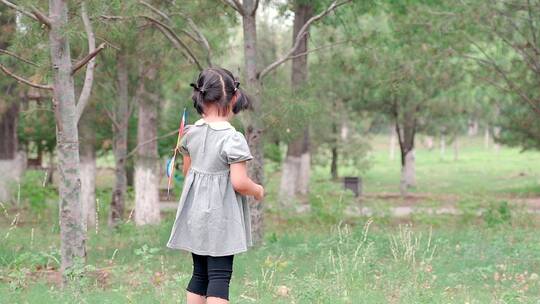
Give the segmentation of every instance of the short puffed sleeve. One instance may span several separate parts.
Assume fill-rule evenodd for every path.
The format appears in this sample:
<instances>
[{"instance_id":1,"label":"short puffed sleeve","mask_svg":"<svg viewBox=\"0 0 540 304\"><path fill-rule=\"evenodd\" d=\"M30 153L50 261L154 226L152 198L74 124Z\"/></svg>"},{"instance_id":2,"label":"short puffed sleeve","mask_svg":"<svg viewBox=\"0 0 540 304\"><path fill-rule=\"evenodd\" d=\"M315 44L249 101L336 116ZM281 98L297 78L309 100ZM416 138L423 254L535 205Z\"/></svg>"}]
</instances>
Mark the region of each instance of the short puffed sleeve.
<instances>
[{"instance_id":1,"label":"short puffed sleeve","mask_svg":"<svg viewBox=\"0 0 540 304\"><path fill-rule=\"evenodd\" d=\"M192 125L186 125L184 128L184 132L181 138L179 146L179 152L184 155L188 155L189 157L188 142L188 132L191 126Z\"/></svg>"},{"instance_id":2,"label":"short puffed sleeve","mask_svg":"<svg viewBox=\"0 0 540 304\"><path fill-rule=\"evenodd\" d=\"M243 134L237 131L232 135L224 142L222 155L224 156L228 164L230 164L244 161L251 160L253 157L250 152L248 144Z\"/></svg>"}]
</instances>

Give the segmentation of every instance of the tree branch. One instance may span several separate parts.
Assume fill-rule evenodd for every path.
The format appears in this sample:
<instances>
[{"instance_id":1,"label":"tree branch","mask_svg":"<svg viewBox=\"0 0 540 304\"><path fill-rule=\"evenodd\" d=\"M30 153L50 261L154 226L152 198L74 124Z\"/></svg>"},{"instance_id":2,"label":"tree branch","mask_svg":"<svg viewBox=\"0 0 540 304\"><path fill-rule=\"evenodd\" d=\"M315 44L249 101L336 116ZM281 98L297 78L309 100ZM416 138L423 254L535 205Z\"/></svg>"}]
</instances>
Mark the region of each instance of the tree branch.
<instances>
[{"instance_id":1,"label":"tree branch","mask_svg":"<svg viewBox=\"0 0 540 304\"><path fill-rule=\"evenodd\" d=\"M534 103L534 101L529 98L522 90L518 88L512 80L508 78L505 71L495 62L481 49L479 49L488 59L477 58L477 57L466 55L461 55L465 58L473 60L481 64L489 66L493 68L497 74L501 76L508 86L508 88L503 89L510 92L518 95L525 101L530 104L534 111L540 114L540 110L539 106ZM494 85L500 89L503 87L496 85ZM489 83L494 84L493 81ZM479 48L479 46L476 47Z\"/></svg>"},{"instance_id":2,"label":"tree branch","mask_svg":"<svg viewBox=\"0 0 540 304\"><path fill-rule=\"evenodd\" d=\"M537 46L537 41L536 30L534 26L534 20L532 14L531 5L530 0L527 0L527 1L528 21L534 44L534 46Z\"/></svg>"},{"instance_id":3,"label":"tree branch","mask_svg":"<svg viewBox=\"0 0 540 304\"><path fill-rule=\"evenodd\" d=\"M95 55L89 59L86 69L85 79L76 107L76 121L79 121L85 108L88 103L91 92L92 87L94 78L95 62ZM94 53L97 55L96 49L96 45L94 33L88 15L86 5L86 1L81 1L81 16L83 23L87 36L89 55ZM104 46L103 42L100 46Z\"/></svg>"},{"instance_id":4,"label":"tree branch","mask_svg":"<svg viewBox=\"0 0 540 304\"><path fill-rule=\"evenodd\" d=\"M259 5L260 0L259 2L259 0L255 0L255 2L253 8L250 13L251 16L254 16L255 15Z\"/></svg>"},{"instance_id":5,"label":"tree branch","mask_svg":"<svg viewBox=\"0 0 540 304\"><path fill-rule=\"evenodd\" d=\"M308 34L308 30L311 24L319 20L340 6L350 2L353 0L346 0L339 2L336 0L334 0L324 11L310 18L302 27L296 36L295 41L292 47L284 56L270 64L259 73L258 78L262 79L270 72L291 58L290 58L298 48L304 36Z\"/></svg>"},{"instance_id":6,"label":"tree branch","mask_svg":"<svg viewBox=\"0 0 540 304\"><path fill-rule=\"evenodd\" d=\"M155 13L159 15L165 19L169 22L172 22L168 15L167 15L157 8L145 1L141 0L139 2L139 3L147 7Z\"/></svg>"},{"instance_id":7,"label":"tree branch","mask_svg":"<svg viewBox=\"0 0 540 304\"><path fill-rule=\"evenodd\" d=\"M43 24L49 28L51 27L51 23L49 18L35 7L32 7L31 11L28 11L21 7L7 0L0 0L2 3L26 16L31 18Z\"/></svg>"},{"instance_id":8,"label":"tree branch","mask_svg":"<svg viewBox=\"0 0 540 304\"><path fill-rule=\"evenodd\" d=\"M180 13L181 16L186 19L190 28L194 31L197 36L197 38L189 32L185 30L181 30L184 34L198 44L202 45L205 50L207 54L207 58L206 59L208 66L212 67L211 58L211 50L208 41L201 31L189 16L187 16L184 14ZM162 17L170 23L172 23L170 18L166 13L146 2L142 0L138 2L147 7L157 14ZM188 54L191 57L190 51ZM160 24L163 26L166 24ZM172 29L169 30L172 31Z\"/></svg>"},{"instance_id":9,"label":"tree branch","mask_svg":"<svg viewBox=\"0 0 540 304\"><path fill-rule=\"evenodd\" d=\"M117 130L121 128L120 125L116 119L116 115L110 110L108 108L104 107L104 111L111 121L113 125Z\"/></svg>"},{"instance_id":10,"label":"tree branch","mask_svg":"<svg viewBox=\"0 0 540 304\"><path fill-rule=\"evenodd\" d=\"M36 84L29 80L15 74L5 67L4 65L0 64L0 70L1 70L7 75L17 80L18 81L28 85L35 88L47 90L51 90L54 88L50 85Z\"/></svg>"},{"instance_id":11,"label":"tree branch","mask_svg":"<svg viewBox=\"0 0 540 304\"><path fill-rule=\"evenodd\" d=\"M139 16L155 24L156 28L162 32L173 44L177 49L183 49L187 53L189 58L194 62L199 70L203 69L199 61L196 57L193 52L180 38L172 29L158 20L149 16L141 15L143 16Z\"/></svg>"},{"instance_id":12,"label":"tree branch","mask_svg":"<svg viewBox=\"0 0 540 304\"><path fill-rule=\"evenodd\" d=\"M32 6L32 12L35 16L37 20L43 24L49 29L51 28L51 20L43 13L36 8L37 7Z\"/></svg>"},{"instance_id":13,"label":"tree branch","mask_svg":"<svg viewBox=\"0 0 540 304\"><path fill-rule=\"evenodd\" d=\"M170 137L176 134L178 134L178 129L174 129L176 130L169 131L169 132L165 134L148 140L138 144L128 153L126 154L125 159L126 159L132 156L136 153L139 148L145 145L149 144L153 142L161 139Z\"/></svg>"},{"instance_id":14,"label":"tree branch","mask_svg":"<svg viewBox=\"0 0 540 304\"><path fill-rule=\"evenodd\" d=\"M39 65L20 56L14 53L7 50L1 49L0 48L0 53L2 53L11 56L20 60L28 64L32 65L36 67L39 67Z\"/></svg>"},{"instance_id":15,"label":"tree branch","mask_svg":"<svg viewBox=\"0 0 540 304\"><path fill-rule=\"evenodd\" d=\"M210 44L202 32L193 21L190 17L186 17L187 20L189 25L192 29L197 35L200 41L200 43L204 48L206 50L207 56L206 60L209 67L213 66L211 61L212 55Z\"/></svg>"},{"instance_id":16,"label":"tree branch","mask_svg":"<svg viewBox=\"0 0 540 304\"><path fill-rule=\"evenodd\" d=\"M306 55L312 53L325 49L332 48L336 46L341 44L345 44L354 41L352 40L343 40L345 41L340 41L332 44L324 45L319 47L313 48L304 52L289 56L288 59L289 60Z\"/></svg>"},{"instance_id":17,"label":"tree branch","mask_svg":"<svg viewBox=\"0 0 540 304\"><path fill-rule=\"evenodd\" d=\"M7 6L19 12L24 15L33 19L37 21L39 21L36 17L36 16L20 7L14 4L9 1L5 0L0 0L3 3Z\"/></svg>"},{"instance_id":18,"label":"tree branch","mask_svg":"<svg viewBox=\"0 0 540 304\"><path fill-rule=\"evenodd\" d=\"M118 16L104 15L100 15L100 18L111 20L122 20L134 18L141 18L151 22L167 39L169 39L175 48L183 51L184 55L195 64L200 71L203 69L202 66L192 50L188 47L186 43L182 41L180 37L168 26L162 22L150 16L144 15L139 15L131 17Z\"/></svg>"},{"instance_id":19,"label":"tree branch","mask_svg":"<svg viewBox=\"0 0 540 304\"><path fill-rule=\"evenodd\" d=\"M239 3L238 0L221 0L224 4L229 6L233 8L235 10L243 17L245 13L242 4Z\"/></svg>"},{"instance_id":20,"label":"tree branch","mask_svg":"<svg viewBox=\"0 0 540 304\"><path fill-rule=\"evenodd\" d=\"M80 69L90 61L100 52L104 49L106 44L105 43L101 43L98 47L85 56L83 59L76 63L72 69L72 75L73 75Z\"/></svg>"}]
</instances>

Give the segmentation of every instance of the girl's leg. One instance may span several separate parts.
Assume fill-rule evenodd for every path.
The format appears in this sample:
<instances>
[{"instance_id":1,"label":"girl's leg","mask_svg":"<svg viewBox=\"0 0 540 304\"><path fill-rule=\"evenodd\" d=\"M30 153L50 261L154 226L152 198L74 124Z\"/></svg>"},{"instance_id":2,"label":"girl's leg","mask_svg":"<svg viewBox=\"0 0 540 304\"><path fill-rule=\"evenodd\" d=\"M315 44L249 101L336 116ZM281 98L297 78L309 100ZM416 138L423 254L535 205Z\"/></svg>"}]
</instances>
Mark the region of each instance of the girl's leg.
<instances>
[{"instance_id":1,"label":"girl's leg","mask_svg":"<svg viewBox=\"0 0 540 304\"><path fill-rule=\"evenodd\" d=\"M208 276L207 301L208 304L224 304L228 303L229 297L229 286L233 269L233 254L228 256L216 257L209 256L207 260L208 270Z\"/></svg>"},{"instance_id":2,"label":"girl's leg","mask_svg":"<svg viewBox=\"0 0 540 304\"><path fill-rule=\"evenodd\" d=\"M187 293L187 304L203 304L206 302L205 299L208 284L207 263L207 256L203 256L192 253L193 263L193 274L191 279L186 289Z\"/></svg>"}]
</instances>

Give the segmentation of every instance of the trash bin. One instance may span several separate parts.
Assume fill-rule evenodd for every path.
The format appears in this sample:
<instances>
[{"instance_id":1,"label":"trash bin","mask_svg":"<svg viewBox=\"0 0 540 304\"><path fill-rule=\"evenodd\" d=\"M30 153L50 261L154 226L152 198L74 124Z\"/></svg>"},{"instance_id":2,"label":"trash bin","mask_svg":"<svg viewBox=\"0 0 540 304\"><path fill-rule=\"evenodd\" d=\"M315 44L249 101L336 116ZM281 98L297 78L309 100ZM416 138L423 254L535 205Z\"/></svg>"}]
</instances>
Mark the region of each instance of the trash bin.
<instances>
[{"instance_id":1,"label":"trash bin","mask_svg":"<svg viewBox=\"0 0 540 304\"><path fill-rule=\"evenodd\" d=\"M362 194L361 187L361 179L358 177L350 176L346 176L348 177L344 177L343 182L344 180L344 187L345 189L349 189L354 193L356 197L360 196Z\"/></svg>"}]
</instances>

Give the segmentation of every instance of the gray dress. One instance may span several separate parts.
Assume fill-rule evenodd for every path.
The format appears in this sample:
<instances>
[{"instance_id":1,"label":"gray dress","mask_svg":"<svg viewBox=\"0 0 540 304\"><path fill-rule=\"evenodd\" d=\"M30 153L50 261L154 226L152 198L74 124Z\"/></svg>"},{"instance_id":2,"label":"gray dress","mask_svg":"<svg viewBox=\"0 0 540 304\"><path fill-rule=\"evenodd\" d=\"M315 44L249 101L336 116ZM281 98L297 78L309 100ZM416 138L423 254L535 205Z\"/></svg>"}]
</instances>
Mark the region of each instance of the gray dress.
<instances>
[{"instance_id":1,"label":"gray dress","mask_svg":"<svg viewBox=\"0 0 540 304\"><path fill-rule=\"evenodd\" d=\"M252 156L244 136L229 123L224 121L216 122L207 122L200 118L194 125L188 125L180 144L180 152L191 157L191 166L186 176L175 220L167 247L175 249L181 249L201 255L220 256L230 255L245 252L252 243L249 209L246 197L236 192L233 188L230 176L230 164L250 160Z\"/></svg>"}]
</instances>

